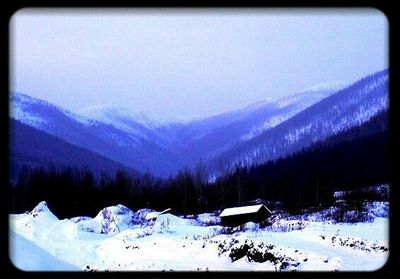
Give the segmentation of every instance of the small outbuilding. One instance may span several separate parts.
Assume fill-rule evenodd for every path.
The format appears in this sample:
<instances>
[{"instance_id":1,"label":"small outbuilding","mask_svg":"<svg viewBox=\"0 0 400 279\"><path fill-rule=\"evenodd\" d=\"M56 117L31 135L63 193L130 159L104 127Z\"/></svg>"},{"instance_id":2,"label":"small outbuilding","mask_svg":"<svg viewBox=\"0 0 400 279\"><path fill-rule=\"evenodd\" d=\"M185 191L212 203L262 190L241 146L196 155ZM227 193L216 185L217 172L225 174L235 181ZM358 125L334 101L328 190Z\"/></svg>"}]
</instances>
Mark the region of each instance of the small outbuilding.
<instances>
[{"instance_id":1,"label":"small outbuilding","mask_svg":"<svg viewBox=\"0 0 400 279\"><path fill-rule=\"evenodd\" d=\"M229 208L224 209L219 216L221 219L221 224L224 226L228 226L232 227L241 225L248 222L260 223L266 219L271 216L271 211L263 204L259 204L257 205L245 206Z\"/></svg>"}]
</instances>

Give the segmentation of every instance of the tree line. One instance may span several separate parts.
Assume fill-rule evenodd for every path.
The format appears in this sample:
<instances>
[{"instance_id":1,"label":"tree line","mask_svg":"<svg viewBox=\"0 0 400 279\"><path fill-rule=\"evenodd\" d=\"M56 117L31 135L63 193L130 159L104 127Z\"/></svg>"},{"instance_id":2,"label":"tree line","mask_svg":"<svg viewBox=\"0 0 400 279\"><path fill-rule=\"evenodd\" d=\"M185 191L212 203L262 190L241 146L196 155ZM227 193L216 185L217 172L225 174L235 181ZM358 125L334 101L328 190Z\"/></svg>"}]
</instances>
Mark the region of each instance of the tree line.
<instances>
[{"instance_id":1,"label":"tree line","mask_svg":"<svg viewBox=\"0 0 400 279\"><path fill-rule=\"evenodd\" d=\"M322 142L285 158L249 167L236 166L227 170L213 182L209 182L204 164L200 163L192 170L185 168L176 175L167 179L160 179L148 172L142 175L131 174L118 170L113 177L102 172L100 179L95 179L90 170L68 168L60 171L55 168L36 168L22 167L16 182L10 184L10 211L15 214L30 210L40 201L46 200L53 213L60 218L67 218L84 215L94 217L102 208L113 205L122 204L133 210L148 208L159 210L171 208L173 213L185 215L218 210L228 207L249 204L251 200L259 199L282 202L287 210L296 210L312 206L329 206L333 201L333 192L339 190L350 190L389 182L389 170L388 133L386 131L333 145L327 145Z\"/></svg>"}]
</instances>

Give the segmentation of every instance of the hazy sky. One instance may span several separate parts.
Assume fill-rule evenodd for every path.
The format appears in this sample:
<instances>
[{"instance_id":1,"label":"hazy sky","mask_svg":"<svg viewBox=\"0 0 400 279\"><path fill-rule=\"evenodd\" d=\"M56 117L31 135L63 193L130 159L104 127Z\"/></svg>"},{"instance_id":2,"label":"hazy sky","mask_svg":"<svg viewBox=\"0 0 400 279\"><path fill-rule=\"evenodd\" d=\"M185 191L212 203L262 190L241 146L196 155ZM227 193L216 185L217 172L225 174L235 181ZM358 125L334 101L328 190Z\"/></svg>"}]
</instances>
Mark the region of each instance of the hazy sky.
<instances>
[{"instance_id":1,"label":"hazy sky","mask_svg":"<svg viewBox=\"0 0 400 279\"><path fill-rule=\"evenodd\" d=\"M297 10L293 9L197 10L171 10L151 9L98 10L24 9L16 13L10 22L10 51L11 90L23 93L46 100L74 111L90 106L107 104L126 107L134 111L150 111L167 113L173 116L198 115L208 115L239 108L268 98L293 94L316 84L331 81L353 82L363 76L388 67L388 24L384 15L376 9L321 9Z\"/></svg>"}]
</instances>

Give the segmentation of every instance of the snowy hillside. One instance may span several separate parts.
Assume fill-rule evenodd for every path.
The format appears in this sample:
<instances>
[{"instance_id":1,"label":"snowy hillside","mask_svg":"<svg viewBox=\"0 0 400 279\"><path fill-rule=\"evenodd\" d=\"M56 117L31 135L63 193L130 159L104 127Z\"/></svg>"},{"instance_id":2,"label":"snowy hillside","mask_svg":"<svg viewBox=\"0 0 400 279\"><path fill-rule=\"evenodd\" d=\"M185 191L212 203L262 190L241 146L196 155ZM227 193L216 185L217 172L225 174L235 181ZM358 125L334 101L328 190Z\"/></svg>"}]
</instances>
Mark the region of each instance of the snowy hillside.
<instances>
[{"instance_id":1,"label":"snowy hillside","mask_svg":"<svg viewBox=\"0 0 400 279\"><path fill-rule=\"evenodd\" d=\"M157 175L166 176L174 173L181 167L194 164L201 158L211 157L225 150L233 144L250 138L284 121L308 106L333 93L332 88L326 86L321 88L313 89L291 97L259 103L243 109L208 118L193 121L174 118L163 115L144 113L134 113L122 108L110 106L99 106L86 108L78 114L69 111L44 101L20 93L10 94L10 118L14 119L61 139L76 146L84 148L143 172L149 169Z\"/></svg>"},{"instance_id":2,"label":"snowy hillside","mask_svg":"<svg viewBox=\"0 0 400 279\"><path fill-rule=\"evenodd\" d=\"M365 78L324 99L308 108L303 110L294 116L271 129L252 139L243 143L238 144L214 160L214 167L217 160L222 160L232 165L239 162L243 165L250 165L256 163L260 163L287 155L308 146L317 141L321 140L355 126L363 124L374 116L388 109L388 71L386 70Z\"/></svg>"},{"instance_id":3,"label":"snowy hillside","mask_svg":"<svg viewBox=\"0 0 400 279\"><path fill-rule=\"evenodd\" d=\"M388 109L388 70L367 77L347 87L338 82L328 82L308 88L297 94L282 98L266 100L241 109L193 121L171 118L164 114L134 113L126 109L110 106L98 106L84 109L81 114L73 113L44 101L21 94L11 94L10 117L61 139L69 143L86 149L142 172L150 171L158 176L165 177L176 174L179 170L185 167L193 168L199 161L203 162L211 173L215 174L219 162L225 162L230 166L240 163L244 165L257 164L291 154L316 142L355 126L364 123L379 113Z\"/></svg>"},{"instance_id":4,"label":"snowy hillside","mask_svg":"<svg viewBox=\"0 0 400 279\"><path fill-rule=\"evenodd\" d=\"M162 139L145 127L138 124L138 130L134 133L130 133L119 129L111 125L76 114L59 107L46 102L26 95L16 93L11 95L10 102L10 118L31 126L76 146L85 148L91 151L138 170L144 172L150 169L157 175L169 175L177 166L180 161L163 146Z\"/></svg>"},{"instance_id":5,"label":"snowy hillside","mask_svg":"<svg viewBox=\"0 0 400 279\"><path fill-rule=\"evenodd\" d=\"M342 83L336 82L328 82L319 84L309 88L298 94L282 98L271 102L275 107L280 109L285 108L292 108L286 114L278 115L266 119L259 124L252 127L249 133L241 137L242 140L248 140L252 138L261 134L269 129L274 127L281 123L290 118L299 112L309 107L327 97L339 91L345 87Z\"/></svg>"},{"instance_id":6,"label":"snowy hillside","mask_svg":"<svg viewBox=\"0 0 400 279\"><path fill-rule=\"evenodd\" d=\"M39 129L44 129L48 125L49 125L52 120L47 117L58 112L74 119L81 123L90 125L91 124L95 124L94 121L68 111L60 107L54 105L48 102L23 94L18 93L14 93L10 95L10 117L23 123Z\"/></svg>"},{"instance_id":7,"label":"snowy hillside","mask_svg":"<svg viewBox=\"0 0 400 279\"><path fill-rule=\"evenodd\" d=\"M316 86L305 90L300 93L290 96L282 98L265 100L241 109L193 121L186 124L172 125L160 128L158 133L166 135L175 143L174 147L179 152L188 156L192 162L196 162L200 159L205 160L212 158L227 150L235 144L241 142L245 142L253 138L287 120L301 111L316 103L326 97L331 95L344 85L336 82Z\"/></svg>"},{"instance_id":8,"label":"snowy hillside","mask_svg":"<svg viewBox=\"0 0 400 279\"><path fill-rule=\"evenodd\" d=\"M78 114L65 109L42 100L18 93L11 94L10 105L10 117L23 123L34 127L49 133L55 133L55 125L60 129L65 128L58 125L69 124L65 122L77 122L82 125L74 125L88 128L93 127L104 126L104 124L110 124L110 113L119 109L115 108L106 110L103 111L102 117L93 113L87 113L88 117L83 114ZM142 138L147 139L152 135L151 131L147 129L138 122L137 124L132 120L130 120L131 129L126 129L130 138L138 142ZM117 132L110 131L117 143L126 144L122 138L118 136ZM119 128L117 124L114 128ZM96 112L100 114L101 110Z\"/></svg>"},{"instance_id":9,"label":"snowy hillside","mask_svg":"<svg viewBox=\"0 0 400 279\"><path fill-rule=\"evenodd\" d=\"M212 214L201 214L198 219L185 219L169 214L160 215L154 224L144 224L145 216L153 210L145 209L134 212L121 205L104 208L95 218L82 217L60 220L51 213L46 203L42 202L31 212L10 215L10 233L11 259L16 266L24 270L56 270L107 271L119 270L136 271L152 270L165 271L335 271L373 271L382 267L388 259L389 250L387 217L376 217L368 223L335 223L325 220L305 221L302 217L277 219L271 226L260 228L257 224L251 223L232 231L213 223ZM208 218L211 225L205 226Z\"/></svg>"},{"instance_id":10,"label":"snowy hillside","mask_svg":"<svg viewBox=\"0 0 400 279\"><path fill-rule=\"evenodd\" d=\"M133 112L126 108L108 105L101 105L99 106L93 106L82 109L78 113L91 119L95 119L102 122L106 123L111 124L120 129L130 132L135 132L137 124L139 124L149 129L154 129L175 123L183 123L188 120L172 117L165 113L161 114L162 113L147 112L143 111L139 112Z\"/></svg>"}]
</instances>

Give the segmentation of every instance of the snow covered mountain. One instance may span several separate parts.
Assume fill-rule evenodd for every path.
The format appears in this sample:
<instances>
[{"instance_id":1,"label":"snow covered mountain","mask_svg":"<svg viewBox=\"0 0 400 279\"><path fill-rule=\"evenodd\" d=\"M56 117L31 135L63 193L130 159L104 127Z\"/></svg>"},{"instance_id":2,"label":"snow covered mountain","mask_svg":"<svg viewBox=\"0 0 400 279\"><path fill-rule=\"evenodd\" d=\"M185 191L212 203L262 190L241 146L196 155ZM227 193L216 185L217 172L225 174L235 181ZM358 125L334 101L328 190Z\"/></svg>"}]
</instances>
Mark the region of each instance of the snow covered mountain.
<instances>
[{"instance_id":1,"label":"snow covered mountain","mask_svg":"<svg viewBox=\"0 0 400 279\"><path fill-rule=\"evenodd\" d=\"M291 96L257 103L241 109L225 113L199 120L192 121L183 125L173 125L162 127L157 131L161 134L168 135L171 140L179 143L177 152L187 154L192 161L206 160L216 156L232 147L235 143L246 142L251 139L287 120L296 114L326 97L331 95L344 86L338 82L322 84Z\"/></svg>"},{"instance_id":2,"label":"snow covered mountain","mask_svg":"<svg viewBox=\"0 0 400 279\"><path fill-rule=\"evenodd\" d=\"M129 110L111 106L100 106L84 109L79 115L44 101L21 94L12 94L10 104L11 118L38 129L72 144L86 149L143 172L150 171L159 176L165 177L175 174L185 166L192 168L201 160L213 173L221 162L231 166L237 163L248 165L264 162L288 155L317 141L356 125L360 125L378 113L388 108L388 70L368 76L347 87L337 81L316 85L297 94L283 98L266 100L241 109L201 119L193 120L174 119L163 115L150 115L146 113L133 113Z\"/></svg>"},{"instance_id":3,"label":"snow covered mountain","mask_svg":"<svg viewBox=\"0 0 400 279\"><path fill-rule=\"evenodd\" d=\"M91 119L95 119L102 122L106 123L111 124L120 129L128 132L133 133L137 132L137 128L145 127L152 130L175 123L182 123L186 121L183 119L175 118L168 115L164 113L158 113L141 111L139 112L133 112L126 108L116 106L108 105L101 105L99 106L92 106L78 111L79 114L87 117Z\"/></svg>"},{"instance_id":4,"label":"snow covered mountain","mask_svg":"<svg viewBox=\"0 0 400 279\"><path fill-rule=\"evenodd\" d=\"M54 105L45 101L31 97L27 95L17 93L11 95L11 117L26 124L42 130L49 129L53 121L58 121L65 117L84 125L85 126L97 126L105 124L110 124L116 128L130 134L132 139L138 140L142 138L156 142L161 140L146 126L153 128L156 127L157 123L141 114L136 119L133 115L129 115L127 111L121 108L109 106L94 107L88 108L80 113L75 113ZM118 140L123 142L123 138Z\"/></svg>"},{"instance_id":5,"label":"snow covered mountain","mask_svg":"<svg viewBox=\"0 0 400 279\"><path fill-rule=\"evenodd\" d=\"M215 169L218 161L222 161L231 166L237 163L248 166L254 164L258 164L270 160L285 156L308 146L315 142L350 128L364 123L379 113L388 109L388 71L385 70L366 77L311 106L303 110L291 118L255 137L245 142L240 143L225 152L220 156L215 158L211 164Z\"/></svg>"},{"instance_id":6,"label":"snow covered mountain","mask_svg":"<svg viewBox=\"0 0 400 279\"><path fill-rule=\"evenodd\" d=\"M82 147L143 172L149 169L153 171L156 175L169 175L171 170L180 161L163 146L161 139L144 126L137 124L138 129L133 132L128 132L106 123L95 120L73 113L62 108L49 103L26 95L16 93L11 95L10 102L10 118L14 119L61 139L71 144Z\"/></svg>"}]
</instances>

